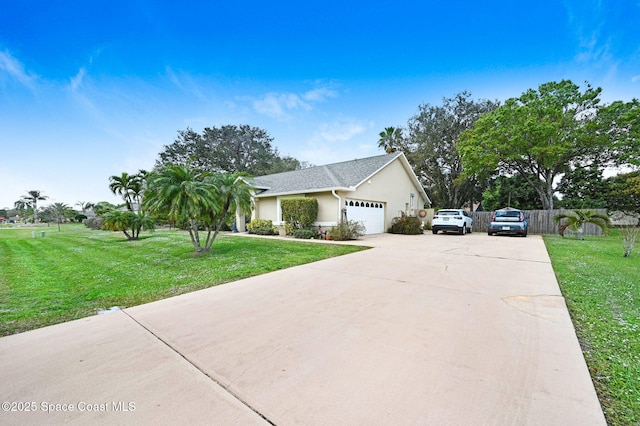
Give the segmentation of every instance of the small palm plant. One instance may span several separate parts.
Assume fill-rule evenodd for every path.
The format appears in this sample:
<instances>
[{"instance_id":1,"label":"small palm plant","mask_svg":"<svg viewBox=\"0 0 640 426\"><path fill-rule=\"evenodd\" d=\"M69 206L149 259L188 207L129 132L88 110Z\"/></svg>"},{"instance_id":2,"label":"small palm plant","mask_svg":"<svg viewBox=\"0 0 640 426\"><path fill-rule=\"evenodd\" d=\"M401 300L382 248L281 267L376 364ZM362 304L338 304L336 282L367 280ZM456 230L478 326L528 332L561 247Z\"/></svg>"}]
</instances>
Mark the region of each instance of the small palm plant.
<instances>
[{"instance_id":1,"label":"small palm plant","mask_svg":"<svg viewBox=\"0 0 640 426\"><path fill-rule=\"evenodd\" d=\"M573 213L566 213L560 214L554 217L554 222L559 222L563 219L567 219L564 223L560 225L559 234L563 237L566 230L568 228L576 234L576 238L584 239L584 225L587 223L591 223L597 226L606 232L610 224L610 218L606 215L597 213L590 211L574 210Z\"/></svg>"}]
</instances>

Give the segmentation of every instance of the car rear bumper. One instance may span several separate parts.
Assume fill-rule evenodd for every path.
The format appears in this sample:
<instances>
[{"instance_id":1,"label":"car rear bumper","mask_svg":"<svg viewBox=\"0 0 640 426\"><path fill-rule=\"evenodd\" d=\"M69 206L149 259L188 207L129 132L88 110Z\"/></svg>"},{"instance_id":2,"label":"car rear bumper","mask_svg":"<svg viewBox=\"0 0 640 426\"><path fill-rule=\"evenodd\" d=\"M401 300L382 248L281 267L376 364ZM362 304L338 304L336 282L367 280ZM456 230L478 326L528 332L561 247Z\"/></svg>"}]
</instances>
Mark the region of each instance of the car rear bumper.
<instances>
[{"instance_id":1,"label":"car rear bumper","mask_svg":"<svg viewBox=\"0 0 640 426\"><path fill-rule=\"evenodd\" d=\"M504 234L523 235L527 233L527 228L522 226L518 224L490 224L488 231L490 233L500 234Z\"/></svg>"},{"instance_id":2,"label":"car rear bumper","mask_svg":"<svg viewBox=\"0 0 640 426\"><path fill-rule=\"evenodd\" d=\"M432 225L432 230L439 231L447 232L448 231L453 231L458 232L463 228L463 224L458 225L454 224L449 224L451 225Z\"/></svg>"}]
</instances>

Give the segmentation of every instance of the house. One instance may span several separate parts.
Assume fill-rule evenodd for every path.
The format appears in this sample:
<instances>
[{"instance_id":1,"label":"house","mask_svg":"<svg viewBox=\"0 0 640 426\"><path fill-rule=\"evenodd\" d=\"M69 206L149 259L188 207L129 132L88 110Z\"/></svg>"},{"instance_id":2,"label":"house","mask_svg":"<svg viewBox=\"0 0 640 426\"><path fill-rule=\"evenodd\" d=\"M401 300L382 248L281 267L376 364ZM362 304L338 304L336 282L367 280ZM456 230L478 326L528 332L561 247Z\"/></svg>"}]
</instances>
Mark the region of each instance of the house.
<instances>
[{"instance_id":1,"label":"house","mask_svg":"<svg viewBox=\"0 0 640 426\"><path fill-rule=\"evenodd\" d=\"M367 234L385 233L391 225L393 218L404 214L416 216L430 201L424 190L403 153L395 153L312 167L300 170L257 177L251 183L256 187L252 220L257 218L270 220L284 232L281 208L281 201L288 198L305 197L317 198L318 203L318 215L315 225L325 228L337 225L343 219L363 222ZM244 218L237 217L236 223L240 231L244 231Z\"/></svg>"}]
</instances>

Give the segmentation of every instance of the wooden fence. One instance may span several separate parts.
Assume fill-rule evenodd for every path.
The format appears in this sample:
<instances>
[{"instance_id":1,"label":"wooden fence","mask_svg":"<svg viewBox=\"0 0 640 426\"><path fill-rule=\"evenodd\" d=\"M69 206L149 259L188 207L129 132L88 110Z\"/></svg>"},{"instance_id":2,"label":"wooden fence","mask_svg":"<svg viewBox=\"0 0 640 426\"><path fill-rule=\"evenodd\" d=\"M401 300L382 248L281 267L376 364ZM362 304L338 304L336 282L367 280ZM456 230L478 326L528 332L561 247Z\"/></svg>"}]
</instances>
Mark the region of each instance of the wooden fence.
<instances>
[{"instance_id":1,"label":"wooden fence","mask_svg":"<svg viewBox=\"0 0 640 426\"><path fill-rule=\"evenodd\" d=\"M528 232L532 234L557 234L559 229L558 224L554 221L554 217L563 213L572 213L573 210L558 209L556 210L525 210L525 217L529 225ZM470 212L473 219L473 228L474 232L487 232L489 223L491 219L492 211L486 212ZM602 232L600 228L592 224L586 224L584 227L584 236L603 236ZM425 219L431 224L434 213L434 209L428 209ZM607 209L590 209L600 214L607 214ZM567 233L571 232L567 229Z\"/></svg>"},{"instance_id":2,"label":"wooden fence","mask_svg":"<svg viewBox=\"0 0 640 426\"><path fill-rule=\"evenodd\" d=\"M528 210L524 211L526 219L528 223L528 232L532 234L557 234L559 229L559 224L554 221L555 216L565 213L572 213L573 210L558 209L556 210ZM473 231L486 232L493 212L472 212L473 224ZM598 226L591 224L584 225L584 236L602 236L602 231ZM607 214L607 209L592 209L592 211L602 214Z\"/></svg>"}]
</instances>

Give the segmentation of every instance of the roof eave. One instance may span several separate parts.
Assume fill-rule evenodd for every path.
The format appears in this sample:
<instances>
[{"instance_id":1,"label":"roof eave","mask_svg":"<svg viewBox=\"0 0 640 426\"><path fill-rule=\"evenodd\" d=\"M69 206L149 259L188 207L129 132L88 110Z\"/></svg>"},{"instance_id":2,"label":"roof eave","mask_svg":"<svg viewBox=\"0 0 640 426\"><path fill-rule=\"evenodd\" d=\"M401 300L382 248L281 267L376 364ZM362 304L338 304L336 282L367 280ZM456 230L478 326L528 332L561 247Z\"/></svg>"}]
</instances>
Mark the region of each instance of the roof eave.
<instances>
[{"instance_id":1,"label":"roof eave","mask_svg":"<svg viewBox=\"0 0 640 426\"><path fill-rule=\"evenodd\" d=\"M255 198L264 198L278 196L298 195L303 194L315 193L337 191L347 191L352 192L357 189L354 187L329 187L327 188L322 188L301 190L280 192L276 192L265 194L264 193L255 195Z\"/></svg>"}]
</instances>

